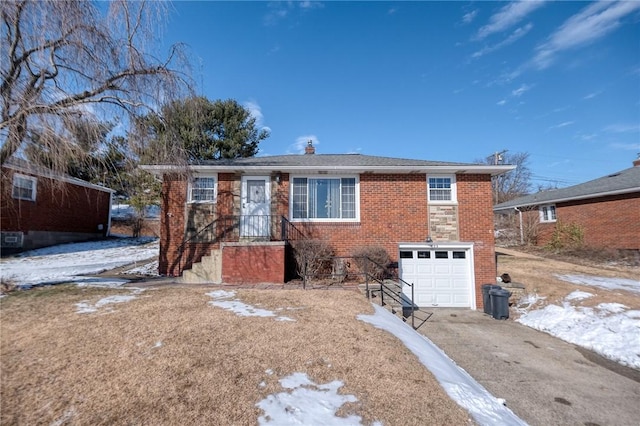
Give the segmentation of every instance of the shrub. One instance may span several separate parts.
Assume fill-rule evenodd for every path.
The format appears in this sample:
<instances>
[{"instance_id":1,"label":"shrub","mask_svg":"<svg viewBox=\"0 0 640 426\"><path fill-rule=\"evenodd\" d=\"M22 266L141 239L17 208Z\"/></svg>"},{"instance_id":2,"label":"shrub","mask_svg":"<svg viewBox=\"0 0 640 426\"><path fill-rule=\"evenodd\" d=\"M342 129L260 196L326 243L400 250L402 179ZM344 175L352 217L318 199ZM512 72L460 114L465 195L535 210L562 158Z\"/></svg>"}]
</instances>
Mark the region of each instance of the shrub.
<instances>
[{"instance_id":1,"label":"shrub","mask_svg":"<svg viewBox=\"0 0 640 426\"><path fill-rule=\"evenodd\" d=\"M547 245L547 248L557 250L568 248L578 248L582 247L584 239L584 228L580 225L573 223L565 224L557 221L555 228Z\"/></svg>"},{"instance_id":2,"label":"shrub","mask_svg":"<svg viewBox=\"0 0 640 426\"><path fill-rule=\"evenodd\" d=\"M374 277L378 279L383 279L387 272L387 267L391 260L391 259L385 248L378 246L367 246L356 249L353 254L354 260L361 272L366 272Z\"/></svg>"},{"instance_id":3,"label":"shrub","mask_svg":"<svg viewBox=\"0 0 640 426\"><path fill-rule=\"evenodd\" d=\"M296 269L297 273L300 277L311 276L316 276L323 273L330 273L332 268L332 258L334 255L334 249L324 240L298 240L292 242L293 253L296 264Z\"/></svg>"}]
</instances>

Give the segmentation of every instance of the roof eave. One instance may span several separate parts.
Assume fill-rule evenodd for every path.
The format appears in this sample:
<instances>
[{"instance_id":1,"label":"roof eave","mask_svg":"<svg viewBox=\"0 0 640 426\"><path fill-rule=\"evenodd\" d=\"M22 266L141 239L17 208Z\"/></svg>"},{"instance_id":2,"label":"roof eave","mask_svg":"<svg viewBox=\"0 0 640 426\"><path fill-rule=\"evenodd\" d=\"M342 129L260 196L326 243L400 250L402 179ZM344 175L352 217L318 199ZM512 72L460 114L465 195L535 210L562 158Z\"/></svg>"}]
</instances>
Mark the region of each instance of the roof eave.
<instances>
[{"instance_id":1,"label":"roof eave","mask_svg":"<svg viewBox=\"0 0 640 426\"><path fill-rule=\"evenodd\" d=\"M318 172L335 173L390 173L413 174L417 173L482 174L500 175L517 168L513 165L490 166L476 165L443 165L421 166L334 166L329 165L325 166L263 165L248 165L244 166L234 165L192 165L187 168L194 172L204 173L209 172L261 172L310 173ZM184 167L172 165L141 165L140 168L156 175L167 173L185 171Z\"/></svg>"},{"instance_id":2,"label":"roof eave","mask_svg":"<svg viewBox=\"0 0 640 426\"><path fill-rule=\"evenodd\" d=\"M640 192L640 187L633 187L617 190L609 191L597 193L580 195L571 197L563 197L546 200L542 200L534 202L520 203L508 206L493 209L495 212L507 210L512 210L516 208L528 207L574 201L616 195L620 195L637 192Z\"/></svg>"}]
</instances>

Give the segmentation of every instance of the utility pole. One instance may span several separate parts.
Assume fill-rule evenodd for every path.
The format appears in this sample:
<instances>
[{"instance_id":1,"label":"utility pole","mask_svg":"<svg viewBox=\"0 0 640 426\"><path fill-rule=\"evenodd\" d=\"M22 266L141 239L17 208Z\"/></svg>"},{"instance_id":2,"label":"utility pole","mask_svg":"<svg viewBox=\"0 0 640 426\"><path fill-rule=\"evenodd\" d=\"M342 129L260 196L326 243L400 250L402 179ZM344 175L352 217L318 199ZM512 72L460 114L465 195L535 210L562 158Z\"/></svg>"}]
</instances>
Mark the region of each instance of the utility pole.
<instances>
[{"instance_id":1,"label":"utility pole","mask_svg":"<svg viewBox=\"0 0 640 426\"><path fill-rule=\"evenodd\" d=\"M509 150L504 149L504 150L495 152L491 155L485 158L490 161L493 161L493 165L498 165L502 163L504 157L503 155ZM492 183L494 187L494 191L495 193L494 197L495 203L499 202L498 198L499 192L498 177L492 177Z\"/></svg>"}]
</instances>

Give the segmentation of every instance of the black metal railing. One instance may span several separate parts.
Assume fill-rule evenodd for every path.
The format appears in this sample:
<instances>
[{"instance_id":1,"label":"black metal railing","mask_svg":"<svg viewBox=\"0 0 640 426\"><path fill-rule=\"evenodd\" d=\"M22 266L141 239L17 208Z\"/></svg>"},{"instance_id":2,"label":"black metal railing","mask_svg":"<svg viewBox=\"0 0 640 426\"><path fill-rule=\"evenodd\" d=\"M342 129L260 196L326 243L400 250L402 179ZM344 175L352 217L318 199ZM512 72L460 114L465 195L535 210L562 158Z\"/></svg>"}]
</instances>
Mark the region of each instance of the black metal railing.
<instances>
[{"instance_id":1,"label":"black metal railing","mask_svg":"<svg viewBox=\"0 0 640 426\"><path fill-rule=\"evenodd\" d=\"M303 282L303 289L307 289L307 283L310 278L321 279L329 279L334 283L343 283L348 277L353 278L360 277L364 279L366 298L380 297L380 305L385 306L390 305L392 313L397 313L393 305L402 308L402 319L406 322L410 320L412 328L417 329L427 321L432 314L421 310L414 302L415 298L414 285L398 277L390 271L395 268L395 263L383 266L368 257L336 256L331 258L321 259L327 262L325 270L331 269L332 272L308 274L309 268L307 264L304 265ZM350 260L361 265L356 271L351 269ZM416 317L416 312L422 312L422 317ZM313 259L317 263L319 259Z\"/></svg>"},{"instance_id":2,"label":"black metal railing","mask_svg":"<svg viewBox=\"0 0 640 426\"><path fill-rule=\"evenodd\" d=\"M223 242L254 241L283 241L288 242L302 240L306 238L305 234L285 217L281 216L279 223L271 215L226 215L218 217L198 230L188 230L186 235L178 249L178 267L181 272L188 259L193 263L198 262L204 253L199 252L194 249L189 251L189 248L198 244L215 244ZM193 257L185 260L185 255Z\"/></svg>"},{"instance_id":3,"label":"black metal railing","mask_svg":"<svg viewBox=\"0 0 640 426\"><path fill-rule=\"evenodd\" d=\"M301 231L292 223L285 217L281 215L281 241L297 241L301 240L306 239L305 234Z\"/></svg>"}]
</instances>

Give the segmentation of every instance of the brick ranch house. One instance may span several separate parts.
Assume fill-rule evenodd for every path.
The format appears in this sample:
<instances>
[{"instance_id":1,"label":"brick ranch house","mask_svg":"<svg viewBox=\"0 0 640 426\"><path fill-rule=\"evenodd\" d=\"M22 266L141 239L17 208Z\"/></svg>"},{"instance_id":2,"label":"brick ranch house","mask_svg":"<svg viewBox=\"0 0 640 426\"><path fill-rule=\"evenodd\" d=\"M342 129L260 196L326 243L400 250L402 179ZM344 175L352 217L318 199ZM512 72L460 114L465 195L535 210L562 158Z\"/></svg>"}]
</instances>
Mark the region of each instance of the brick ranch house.
<instances>
[{"instance_id":1,"label":"brick ranch house","mask_svg":"<svg viewBox=\"0 0 640 426\"><path fill-rule=\"evenodd\" d=\"M482 305L481 284L495 282L496 272L494 248L491 177L512 170L514 166L494 166L391 158L352 154L330 155L316 154L310 142L304 155L274 156L208 161L188 166L188 171L167 165L146 165L141 168L163 178L159 274L179 276L197 270L203 281L233 283L284 282L291 259L287 255L287 237L299 229L312 238L328 241L338 256L351 256L356 249L366 246L382 246L399 265L399 273L404 280L416 283L416 304L423 306L454 306L474 308Z\"/></svg>"},{"instance_id":2,"label":"brick ranch house","mask_svg":"<svg viewBox=\"0 0 640 426\"><path fill-rule=\"evenodd\" d=\"M549 243L559 224L576 225L583 230L583 246L598 248L609 248L625 250L640 250L640 158L633 162L633 167L584 183L560 189L545 191L521 197L495 206L494 211L500 214L508 214L533 215L537 223L537 245L543 246Z\"/></svg>"},{"instance_id":3,"label":"brick ranch house","mask_svg":"<svg viewBox=\"0 0 640 426\"><path fill-rule=\"evenodd\" d=\"M1 166L2 194L0 217L1 245L3 255L62 243L83 241L105 237L109 234L110 222L112 190L74 178L55 174L51 170L33 166L21 159L11 158Z\"/></svg>"}]
</instances>

